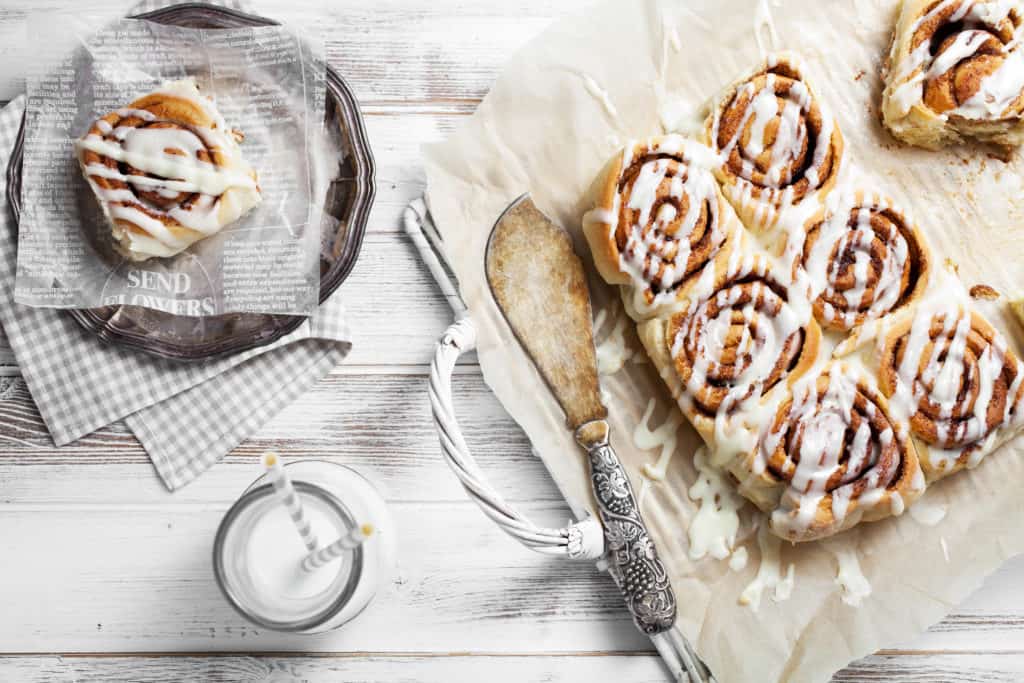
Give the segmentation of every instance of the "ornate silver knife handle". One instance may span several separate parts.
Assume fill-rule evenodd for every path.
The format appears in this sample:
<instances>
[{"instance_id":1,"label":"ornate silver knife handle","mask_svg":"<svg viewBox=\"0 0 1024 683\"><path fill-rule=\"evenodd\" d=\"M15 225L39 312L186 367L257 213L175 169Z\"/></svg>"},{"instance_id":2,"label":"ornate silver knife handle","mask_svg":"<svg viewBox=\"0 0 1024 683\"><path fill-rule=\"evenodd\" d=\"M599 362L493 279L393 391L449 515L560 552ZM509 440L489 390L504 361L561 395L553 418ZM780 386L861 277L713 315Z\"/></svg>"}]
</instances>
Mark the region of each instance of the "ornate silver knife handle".
<instances>
[{"instance_id":1,"label":"ornate silver knife handle","mask_svg":"<svg viewBox=\"0 0 1024 683\"><path fill-rule=\"evenodd\" d=\"M593 487L606 539L610 574L622 592L635 622L640 630L649 635L667 631L673 626L676 616L676 599L666 570L639 512L638 504L625 471L609 442L609 427L603 419L580 426L576 433L577 441L587 450Z\"/></svg>"}]
</instances>

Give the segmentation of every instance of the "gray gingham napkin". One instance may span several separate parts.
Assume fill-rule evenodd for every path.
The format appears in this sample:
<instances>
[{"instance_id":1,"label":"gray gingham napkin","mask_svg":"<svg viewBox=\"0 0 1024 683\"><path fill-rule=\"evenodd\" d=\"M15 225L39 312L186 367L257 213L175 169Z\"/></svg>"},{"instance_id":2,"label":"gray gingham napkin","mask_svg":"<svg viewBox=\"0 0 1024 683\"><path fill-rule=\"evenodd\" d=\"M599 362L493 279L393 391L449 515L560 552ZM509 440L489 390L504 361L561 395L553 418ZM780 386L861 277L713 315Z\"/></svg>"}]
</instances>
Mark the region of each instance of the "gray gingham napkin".
<instances>
[{"instance_id":1,"label":"gray gingham napkin","mask_svg":"<svg viewBox=\"0 0 1024 683\"><path fill-rule=\"evenodd\" d=\"M17 241L17 228L6 199L6 175L0 175L0 320L23 376L56 445L64 445L122 418L142 443L167 487L173 490L191 481L337 365L352 347L340 296L333 296L297 330L270 345L202 364L181 364L104 344L60 310L26 307L13 302ZM22 95L0 111L0 172L6 169L26 103Z\"/></svg>"}]
</instances>

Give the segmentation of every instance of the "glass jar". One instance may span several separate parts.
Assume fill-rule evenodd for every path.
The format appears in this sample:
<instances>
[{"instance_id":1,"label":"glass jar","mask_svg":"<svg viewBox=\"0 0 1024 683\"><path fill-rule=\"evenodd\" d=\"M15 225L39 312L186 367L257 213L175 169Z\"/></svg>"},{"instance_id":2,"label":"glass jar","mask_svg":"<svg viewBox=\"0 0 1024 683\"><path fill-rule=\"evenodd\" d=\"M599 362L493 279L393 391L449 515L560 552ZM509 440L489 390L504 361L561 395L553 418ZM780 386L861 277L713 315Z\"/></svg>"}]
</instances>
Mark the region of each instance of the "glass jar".
<instances>
[{"instance_id":1,"label":"glass jar","mask_svg":"<svg viewBox=\"0 0 1024 683\"><path fill-rule=\"evenodd\" d=\"M337 629L363 611L381 586L390 578L394 563L393 525L382 496L370 482L350 468L319 459L292 462L285 466L321 548L361 524L373 524L374 533L360 545L315 571L304 571L300 563L308 553L287 511L265 476L259 478L227 512L218 530L214 545L213 560L216 579L228 602L247 619L260 627L280 631L314 633Z\"/></svg>"}]
</instances>

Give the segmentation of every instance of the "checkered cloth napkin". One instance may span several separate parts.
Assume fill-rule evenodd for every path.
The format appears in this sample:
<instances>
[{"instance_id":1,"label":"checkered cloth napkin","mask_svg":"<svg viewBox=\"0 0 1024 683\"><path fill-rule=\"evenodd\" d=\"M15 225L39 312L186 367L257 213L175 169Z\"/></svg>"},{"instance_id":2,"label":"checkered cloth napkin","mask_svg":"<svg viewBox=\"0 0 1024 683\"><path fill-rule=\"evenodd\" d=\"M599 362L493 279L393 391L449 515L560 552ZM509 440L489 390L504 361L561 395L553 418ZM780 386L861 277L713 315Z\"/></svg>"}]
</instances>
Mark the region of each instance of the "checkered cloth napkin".
<instances>
[{"instance_id":1,"label":"checkered cloth napkin","mask_svg":"<svg viewBox=\"0 0 1024 683\"><path fill-rule=\"evenodd\" d=\"M270 345L206 363L184 365L104 344L59 310L27 307L13 302L18 230L6 200L6 175L0 177L0 320L25 381L57 446L64 445L122 418L144 446L165 484L171 491L190 482L341 362L351 347L345 312L338 295L333 296L297 330ZM0 173L6 168L26 105L23 95L0 111Z\"/></svg>"}]
</instances>

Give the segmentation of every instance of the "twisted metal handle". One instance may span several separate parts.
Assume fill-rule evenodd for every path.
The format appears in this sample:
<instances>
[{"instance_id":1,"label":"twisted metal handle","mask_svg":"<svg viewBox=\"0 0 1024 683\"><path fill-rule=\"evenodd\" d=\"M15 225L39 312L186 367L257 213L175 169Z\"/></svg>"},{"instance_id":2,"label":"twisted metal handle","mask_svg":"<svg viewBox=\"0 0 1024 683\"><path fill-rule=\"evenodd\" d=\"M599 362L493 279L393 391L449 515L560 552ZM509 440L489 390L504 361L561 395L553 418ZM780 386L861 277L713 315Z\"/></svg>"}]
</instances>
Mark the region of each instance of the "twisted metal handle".
<instances>
[{"instance_id":1,"label":"twisted metal handle","mask_svg":"<svg viewBox=\"0 0 1024 683\"><path fill-rule=\"evenodd\" d=\"M466 307L459 296L442 249L440 235L430 219L425 202L419 198L410 203L403 213L403 227L455 313L456 322L447 329L439 343L429 372L429 396L434 420L439 436L443 456L469 495L486 515L504 531L527 547L542 554L566 556L571 559L598 559L605 553L603 532L597 519L588 518L561 529L539 527L531 522L491 487L472 456L459 428L454 411L451 382L454 367L460 355L475 349L476 331L466 314Z\"/></svg>"},{"instance_id":2,"label":"twisted metal handle","mask_svg":"<svg viewBox=\"0 0 1024 683\"><path fill-rule=\"evenodd\" d=\"M487 481L472 456L459 428L454 411L451 386L451 377L458 357L475 347L475 330L468 318L463 318L448 328L441 340L430 368L429 379L429 397L443 455L469 495L487 516L504 531L530 549L544 554L564 556L573 559L599 559L604 553L604 538L601 525L592 517L559 529L539 527L531 522L499 494Z\"/></svg>"}]
</instances>

